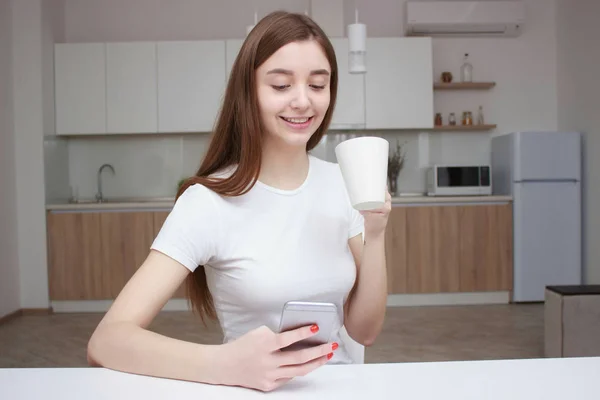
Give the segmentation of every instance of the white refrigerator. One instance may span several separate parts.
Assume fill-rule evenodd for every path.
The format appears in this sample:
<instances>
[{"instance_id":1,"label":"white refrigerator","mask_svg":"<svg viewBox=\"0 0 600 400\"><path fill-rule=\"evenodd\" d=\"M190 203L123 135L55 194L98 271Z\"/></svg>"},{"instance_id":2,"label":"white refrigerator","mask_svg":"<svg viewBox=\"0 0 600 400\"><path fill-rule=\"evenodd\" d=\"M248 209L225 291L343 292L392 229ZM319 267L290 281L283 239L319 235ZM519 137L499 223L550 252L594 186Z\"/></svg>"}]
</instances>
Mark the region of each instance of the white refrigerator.
<instances>
[{"instance_id":1,"label":"white refrigerator","mask_svg":"<svg viewBox=\"0 0 600 400\"><path fill-rule=\"evenodd\" d=\"M513 302L529 302L544 301L545 286L581 284L582 268L581 163L581 135L576 132L516 132L491 138L492 185L494 194L513 196Z\"/></svg>"}]
</instances>

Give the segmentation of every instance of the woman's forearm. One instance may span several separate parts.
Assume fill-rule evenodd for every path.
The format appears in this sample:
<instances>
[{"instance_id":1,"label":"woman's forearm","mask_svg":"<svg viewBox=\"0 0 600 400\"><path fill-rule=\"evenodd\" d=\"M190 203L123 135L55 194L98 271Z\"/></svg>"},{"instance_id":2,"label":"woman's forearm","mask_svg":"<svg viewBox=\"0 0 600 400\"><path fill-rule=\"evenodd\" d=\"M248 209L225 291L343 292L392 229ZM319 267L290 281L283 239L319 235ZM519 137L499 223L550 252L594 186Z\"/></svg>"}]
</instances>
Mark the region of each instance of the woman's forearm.
<instances>
[{"instance_id":1,"label":"woman's forearm","mask_svg":"<svg viewBox=\"0 0 600 400\"><path fill-rule=\"evenodd\" d=\"M371 238L367 237L362 252L360 268L358 270L357 283L354 291L349 301L348 310L345 323L348 332L353 339L367 346L372 344L381 331L385 316L387 301L387 280L385 250L385 236L383 235Z\"/></svg>"},{"instance_id":2,"label":"woman's forearm","mask_svg":"<svg viewBox=\"0 0 600 400\"><path fill-rule=\"evenodd\" d=\"M131 323L121 322L113 322L99 326L90 340L88 347L88 360L90 364L120 371L143 375L207 383L220 384L219 369L215 367L219 345L202 345L170 338L144 329Z\"/></svg>"}]
</instances>

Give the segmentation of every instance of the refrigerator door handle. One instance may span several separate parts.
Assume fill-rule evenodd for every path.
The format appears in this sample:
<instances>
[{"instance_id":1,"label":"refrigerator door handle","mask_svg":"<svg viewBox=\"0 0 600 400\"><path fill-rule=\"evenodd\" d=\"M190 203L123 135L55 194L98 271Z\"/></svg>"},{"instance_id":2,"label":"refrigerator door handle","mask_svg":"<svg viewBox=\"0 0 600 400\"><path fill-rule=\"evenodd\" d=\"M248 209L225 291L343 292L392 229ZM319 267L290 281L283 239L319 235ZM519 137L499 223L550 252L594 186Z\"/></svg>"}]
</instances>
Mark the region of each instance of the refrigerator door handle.
<instances>
[{"instance_id":1,"label":"refrigerator door handle","mask_svg":"<svg viewBox=\"0 0 600 400\"><path fill-rule=\"evenodd\" d=\"M580 182L576 179L526 179L522 180L517 180L513 182L516 183L569 183L569 182L573 183L577 183Z\"/></svg>"}]
</instances>

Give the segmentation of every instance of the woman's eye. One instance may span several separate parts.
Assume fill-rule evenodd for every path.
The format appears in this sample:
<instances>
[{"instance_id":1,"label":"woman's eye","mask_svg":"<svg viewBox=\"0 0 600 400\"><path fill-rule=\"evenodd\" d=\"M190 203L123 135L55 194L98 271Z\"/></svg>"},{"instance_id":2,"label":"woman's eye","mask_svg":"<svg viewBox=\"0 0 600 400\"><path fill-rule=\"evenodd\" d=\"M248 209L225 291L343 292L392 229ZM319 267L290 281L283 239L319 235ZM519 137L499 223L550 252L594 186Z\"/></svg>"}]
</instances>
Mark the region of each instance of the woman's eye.
<instances>
[{"instance_id":1,"label":"woman's eye","mask_svg":"<svg viewBox=\"0 0 600 400\"><path fill-rule=\"evenodd\" d=\"M279 91L284 91L290 87L292 86L288 84L286 85L271 85L274 90ZM318 85L310 84L312 85L308 85L312 88L319 91L325 89L326 85Z\"/></svg>"}]
</instances>

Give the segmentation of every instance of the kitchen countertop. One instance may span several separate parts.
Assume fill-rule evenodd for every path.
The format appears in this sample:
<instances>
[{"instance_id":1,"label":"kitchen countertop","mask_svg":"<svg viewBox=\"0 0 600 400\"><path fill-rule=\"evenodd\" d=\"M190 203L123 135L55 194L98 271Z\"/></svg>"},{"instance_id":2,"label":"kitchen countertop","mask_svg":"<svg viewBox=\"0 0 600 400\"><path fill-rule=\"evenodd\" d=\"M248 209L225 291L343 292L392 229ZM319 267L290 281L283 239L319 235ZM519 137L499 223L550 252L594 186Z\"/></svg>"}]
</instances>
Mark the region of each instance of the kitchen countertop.
<instances>
[{"instance_id":1,"label":"kitchen countertop","mask_svg":"<svg viewBox=\"0 0 600 400\"><path fill-rule=\"evenodd\" d=\"M512 196L496 195L468 196L432 196L416 195L414 196L411 195L392 198L392 204L419 203L478 203L501 202L508 202L512 201Z\"/></svg>"},{"instance_id":2,"label":"kitchen countertop","mask_svg":"<svg viewBox=\"0 0 600 400\"><path fill-rule=\"evenodd\" d=\"M162 198L114 198L104 202L99 203L94 200L87 200L77 203L71 203L66 200L59 200L50 202L46 205L46 209L50 211L120 210L136 209L167 210L171 210L174 203L174 197L166 197ZM395 197L391 200L393 205L418 204L470 203L508 202L512 201L512 196L444 196L434 197L419 195L411 196L405 196Z\"/></svg>"},{"instance_id":3,"label":"kitchen countertop","mask_svg":"<svg viewBox=\"0 0 600 400\"><path fill-rule=\"evenodd\" d=\"M52 201L46 204L46 209L50 211L63 211L96 210L136 209L145 209L168 210L172 209L175 199L174 197L164 197L162 198L112 198L106 201L99 203L94 200L84 200L79 202L73 203L63 200Z\"/></svg>"}]
</instances>

